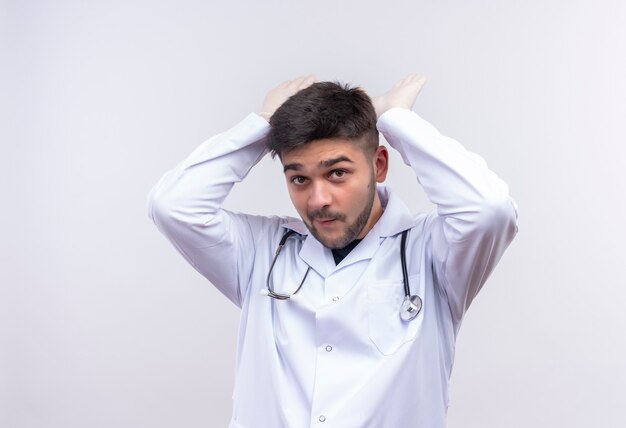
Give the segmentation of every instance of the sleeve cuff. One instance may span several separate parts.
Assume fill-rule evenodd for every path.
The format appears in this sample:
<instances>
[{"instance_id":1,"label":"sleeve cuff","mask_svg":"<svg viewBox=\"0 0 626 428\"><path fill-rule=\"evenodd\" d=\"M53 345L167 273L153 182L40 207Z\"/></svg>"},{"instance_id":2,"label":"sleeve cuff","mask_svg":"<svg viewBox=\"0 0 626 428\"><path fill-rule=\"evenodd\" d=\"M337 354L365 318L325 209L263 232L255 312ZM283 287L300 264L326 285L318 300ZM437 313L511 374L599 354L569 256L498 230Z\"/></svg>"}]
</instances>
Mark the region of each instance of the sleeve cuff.
<instances>
[{"instance_id":1,"label":"sleeve cuff","mask_svg":"<svg viewBox=\"0 0 626 428\"><path fill-rule=\"evenodd\" d=\"M377 125L377 129L381 132L385 133L390 131L395 128L395 124L399 122L403 122L410 118L414 120L417 118L423 120L413 111L409 109L405 108L398 107L394 107L386 111L378 118Z\"/></svg>"}]
</instances>

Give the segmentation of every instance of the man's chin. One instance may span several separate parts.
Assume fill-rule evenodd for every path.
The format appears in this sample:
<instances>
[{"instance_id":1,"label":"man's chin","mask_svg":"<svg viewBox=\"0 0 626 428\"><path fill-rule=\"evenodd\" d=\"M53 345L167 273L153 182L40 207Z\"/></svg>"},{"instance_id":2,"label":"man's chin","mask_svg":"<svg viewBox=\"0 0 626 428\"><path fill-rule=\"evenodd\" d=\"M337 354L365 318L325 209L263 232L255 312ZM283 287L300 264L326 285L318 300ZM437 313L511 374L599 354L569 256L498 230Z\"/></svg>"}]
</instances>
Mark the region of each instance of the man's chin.
<instances>
[{"instance_id":1,"label":"man's chin","mask_svg":"<svg viewBox=\"0 0 626 428\"><path fill-rule=\"evenodd\" d=\"M332 250L344 248L347 245L355 239L351 238L345 234L338 236L331 236L330 234L321 232L315 225L303 220L309 231L323 246Z\"/></svg>"},{"instance_id":2,"label":"man's chin","mask_svg":"<svg viewBox=\"0 0 626 428\"><path fill-rule=\"evenodd\" d=\"M311 232L316 239L323 245L327 248L334 250L343 248L349 244L353 239L345 235L337 237L331 237L320 234L318 230L312 229Z\"/></svg>"}]
</instances>

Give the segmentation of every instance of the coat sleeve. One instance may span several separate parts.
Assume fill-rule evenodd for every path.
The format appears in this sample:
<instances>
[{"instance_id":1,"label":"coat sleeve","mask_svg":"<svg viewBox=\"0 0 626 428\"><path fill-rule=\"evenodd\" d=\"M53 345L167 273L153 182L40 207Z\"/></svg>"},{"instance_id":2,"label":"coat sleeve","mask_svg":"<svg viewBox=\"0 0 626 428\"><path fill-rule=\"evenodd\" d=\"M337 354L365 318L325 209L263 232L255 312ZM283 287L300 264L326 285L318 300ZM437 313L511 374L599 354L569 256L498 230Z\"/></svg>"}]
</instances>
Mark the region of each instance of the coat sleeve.
<instances>
[{"instance_id":1,"label":"coat sleeve","mask_svg":"<svg viewBox=\"0 0 626 428\"><path fill-rule=\"evenodd\" d=\"M487 165L483 158L467 150L456 141L439 133L436 128L408 109L394 108L380 116L377 126L391 146L399 151L405 163L412 168L429 199L437 206L435 217L430 229L434 271L441 291L446 295L456 329L470 304L483 285L517 232L517 206L509 194L508 187Z\"/></svg>"},{"instance_id":2,"label":"coat sleeve","mask_svg":"<svg viewBox=\"0 0 626 428\"><path fill-rule=\"evenodd\" d=\"M241 299L252 272L252 262L255 253L254 232L265 219L259 216L232 213L222 208L222 203L235 183L244 179L251 169L267 152L265 140L269 127L267 121L252 112L242 121L232 128L205 141L177 166L163 175L147 196L148 214L158 228L193 267L208 279L227 297L237 305L241 307Z\"/></svg>"}]
</instances>

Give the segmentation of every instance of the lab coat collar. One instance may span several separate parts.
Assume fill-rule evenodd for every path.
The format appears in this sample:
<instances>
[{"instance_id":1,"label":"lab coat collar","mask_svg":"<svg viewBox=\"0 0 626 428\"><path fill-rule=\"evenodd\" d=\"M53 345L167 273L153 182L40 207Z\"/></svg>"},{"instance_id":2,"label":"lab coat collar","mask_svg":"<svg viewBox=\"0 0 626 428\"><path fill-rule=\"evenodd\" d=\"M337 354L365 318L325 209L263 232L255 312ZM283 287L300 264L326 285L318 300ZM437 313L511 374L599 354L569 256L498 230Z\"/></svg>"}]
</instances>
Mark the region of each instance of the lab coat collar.
<instances>
[{"instance_id":1,"label":"lab coat collar","mask_svg":"<svg viewBox=\"0 0 626 428\"><path fill-rule=\"evenodd\" d=\"M408 208L398 196L386 186L380 184L377 189L384 211L381 217L364 238L338 266L342 267L362 260L372 258L379 246L382 238L398 234L414 225L414 218ZM313 269L326 278L335 268L335 264L331 250L327 248L316 239L301 220L293 220L282 224L283 228L293 230L302 235L307 235L299 254L302 259Z\"/></svg>"},{"instance_id":2,"label":"lab coat collar","mask_svg":"<svg viewBox=\"0 0 626 428\"><path fill-rule=\"evenodd\" d=\"M283 228L292 230L302 235L307 236L299 253L301 259L321 276L325 278L329 275L334 267L334 261L331 250L327 248L316 239L310 232L304 223L300 220L294 220L281 224Z\"/></svg>"},{"instance_id":3,"label":"lab coat collar","mask_svg":"<svg viewBox=\"0 0 626 428\"><path fill-rule=\"evenodd\" d=\"M415 218L409 209L396 193L386 186L380 184L377 190L384 209L383 214L367 235L374 234L382 238L396 235L414 226L415 222Z\"/></svg>"}]
</instances>

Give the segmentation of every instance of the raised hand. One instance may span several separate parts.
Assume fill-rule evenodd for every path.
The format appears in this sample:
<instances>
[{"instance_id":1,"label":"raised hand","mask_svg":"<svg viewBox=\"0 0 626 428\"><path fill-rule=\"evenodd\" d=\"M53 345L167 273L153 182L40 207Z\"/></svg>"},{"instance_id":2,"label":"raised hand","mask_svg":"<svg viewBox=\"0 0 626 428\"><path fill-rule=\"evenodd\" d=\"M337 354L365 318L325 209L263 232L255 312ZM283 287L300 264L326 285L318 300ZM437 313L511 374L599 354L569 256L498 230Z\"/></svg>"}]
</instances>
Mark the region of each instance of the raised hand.
<instances>
[{"instance_id":1,"label":"raised hand","mask_svg":"<svg viewBox=\"0 0 626 428\"><path fill-rule=\"evenodd\" d=\"M387 92L384 95L372 97L372 101L376 112L377 117L379 117L386 111L392 108L397 107L412 109L418 94L426 81L425 77L412 73L405 78L399 81Z\"/></svg>"},{"instance_id":2,"label":"raised hand","mask_svg":"<svg viewBox=\"0 0 626 428\"><path fill-rule=\"evenodd\" d=\"M283 82L279 85L268 92L265 98L261 112L258 114L263 117L268 121L277 109L290 97L302 89L306 88L316 81L316 77L312 74L305 76L301 76L293 80L288 80Z\"/></svg>"}]
</instances>

